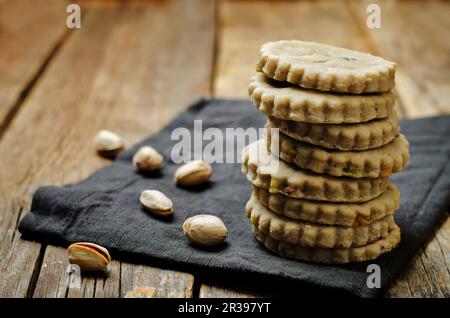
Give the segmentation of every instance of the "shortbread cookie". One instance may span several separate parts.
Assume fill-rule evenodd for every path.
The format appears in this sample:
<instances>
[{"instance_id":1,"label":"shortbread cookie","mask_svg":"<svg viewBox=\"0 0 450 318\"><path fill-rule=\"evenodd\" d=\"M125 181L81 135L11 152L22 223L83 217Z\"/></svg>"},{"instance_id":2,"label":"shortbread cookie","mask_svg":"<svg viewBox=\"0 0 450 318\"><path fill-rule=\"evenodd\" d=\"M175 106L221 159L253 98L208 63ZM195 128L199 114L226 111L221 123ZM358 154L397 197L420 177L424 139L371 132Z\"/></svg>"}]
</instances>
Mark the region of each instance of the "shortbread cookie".
<instances>
[{"instance_id":1,"label":"shortbread cookie","mask_svg":"<svg viewBox=\"0 0 450 318\"><path fill-rule=\"evenodd\" d=\"M409 144L405 137L401 134L390 143L379 148L361 151L343 151L327 149L322 147L298 141L282 133L276 133L272 134L268 124L265 138L268 150L272 152L271 147L279 151L279 155L282 160L293 163L299 167L305 169L318 173L324 173L339 177L343 176L355 178L376 178L384 176L389 176L404 169L409 161Z\"/></svg>"},{"instance_id":2,"label":"shortbread cookie","mask_svg":"<svg viewBox=\"0 0 450 318\"><path fill-rule=\"evenodd\" d=\"M243 149L242 156L242 171L255 186L262 188L267 189L272 193L281 193L294 198L304 198L313 200L339 202L364 202L376 197L386 190L388 183L388 177L372 178L359 178L361 179L343 177L339 178L328 175L314 173L307 170L303 170L277 159L268 152L266 147L266 143L263 139L255 142Z\"/></svg>"},{"instance_id":3,"label":"shortbread cookie","mask_svg":"<svg viewBox=\"0 0 450 318\"><path fill-rule=\"evenodd\" d=\"M346 92L354 94L381 92L386 92L394 88L396 64L376 56L347 49L312 42L294 41L279 41L266 43L261 47L257 64L257 71L263 72L268 77L280 81L285 81L305 88L342 93Z\"/></svg>"},{"instance_id":4,"label":"shortbread cookie","mask_svg":"<svg viewBox=\"0 0 450 318\"><path fill-rule=\"evenodd\" d=\"M253 187L253 195L259 202L267 207L272 211L290 218L319 224L349 226L355 226L368 225L389 215L393 215L396 210L400 207L400 193L397 188L393 183L389 183L386 191L376 198L362 203L329 203L325 202L291 198L282 194L276 193L271 193L265 189Z\"/></svg>"},{"instance_id":5,"label":"shortbread cookie","mask_svg":"<svg viewBox=\"0 0 450 318\"><path fill-rule=\"evenodd\" d=\"M386 238L380 239L363 246L347 248L319 248L303 247L298 245L294 245L271 238L270 235L266 235L259 231L257 228L253 227L253 232L257 240L264 245L267 249L280 256L303 261L332 264L341 264L353 262L361 262L374 259L385 253L389 252L397 246L400 241L401 236L399 227L394 224L394 228L391 230Z\"/></svg>"},{"instance_id":6,"label":"shortbread cookie","mask_svg":"<svg viewBox=\"0 0 450 318\"><path fill-rule=\"evenodd\" d=\"M274 239L282 241L290 244L308 247L331 248L347 248L357 246L362 246L379 239L386 237L395 224L392 215L387 216L368 225L352 227L325 225L316 224L297 220L293 220L275 213L271 211L263 205L252 195L246 206L246 213L252 224L264 235L269 235Z\"/></svg>"},{"instance_id":7,"label":"shortbread cookie","mask_svg":"<svg viewBox=\"0 0 450 318\"><path fill-rule=\"evenodd\" d=\"M274 117L280 119L296 121L317 124L327 124L360 123L379 118L385 118L391 114L395 106L395 95L392 93L388 93L368 95L356 95L324 93L305 89L269 79L259 72L250 81L248 92L256 108L265 115Z\"/></svg>"},{"instance_id":8,"label":"shortbread cookie","mask_svg":"<svg viewBox=\"0 0 450 318\"><path fill-rule=\"evenodd\" d=\"M283 133L297 140L331 149L346 150L366 150L380 147L390 142L399 135L399 117L397 112L393 111L388 117L381 119L373 120L365 123L349 124L312 124L304 122L297 122L278 119L274 117L268 117L268 121L273 128L278 128Z\"/></svg>"},{"instance_id":9,"label":"shortbread cookie","mask_svg":"<svg viewBox=\"0 0 450 318\"><path fill-rule=\"evenodd\" d=\"M278 82L267 78L261 73L257 73L251 80L249 85L248 92L256 108L266 115L285 120L313 123L339 124L344 123L355 123L366 122L374 119L387 117L391 114L395 106L395 95L391 92L379 94L367 95L334 94L304 89L287 84L283 82Z\"/></svg>"}]
</instances>

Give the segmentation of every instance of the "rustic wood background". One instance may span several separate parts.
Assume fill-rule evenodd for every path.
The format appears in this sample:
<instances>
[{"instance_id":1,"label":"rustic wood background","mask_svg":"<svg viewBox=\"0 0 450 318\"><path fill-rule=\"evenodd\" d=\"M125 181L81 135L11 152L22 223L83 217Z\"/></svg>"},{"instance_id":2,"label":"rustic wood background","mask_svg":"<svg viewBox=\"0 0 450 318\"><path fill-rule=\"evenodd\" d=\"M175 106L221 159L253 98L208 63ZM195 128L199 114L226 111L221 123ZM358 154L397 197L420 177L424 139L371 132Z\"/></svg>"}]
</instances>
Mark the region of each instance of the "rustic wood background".
<instances>
[{"instance_id":1,"label":"rustic wood background","mask_svg":"<svg viewBox=\"0 0 450 318\"><path fill-rule=\"evenodd\" d=\"M109 278L94 275L83 277L81 289L67 289L66 284L66 249L23 240L17 230L18 221L29 210L31 195L41 185L60 185L81 180L110 162L97 156L93 150L91 140L100 128L110 129L123 135L129 145L159 130L198 96L237 97L247 98L247 83L254 70L255 59L260 45L267 41L279 39L297 39L312 40L379 54L398 63L396 92L402 117L418 117L450 112L450 3L438 1L377 1L382 7L382 29L372 31L366 27L366 6L373 1L213 1L209 0L159 1L75 1L82 6L82 29L68 30L65 24L67 2L59 0L34 1L20 0L12 1L0 0L0 292L0 297L121 297L138 287L149 288L155 297L247 297L277 294L243 287L236 289L208 284L187 273L153 267L113 261ZM421 249L405 272L396 280L387 292L386 297L449 297L450 222L447 217L426 246Z\"/></svg>"}]
</instances>

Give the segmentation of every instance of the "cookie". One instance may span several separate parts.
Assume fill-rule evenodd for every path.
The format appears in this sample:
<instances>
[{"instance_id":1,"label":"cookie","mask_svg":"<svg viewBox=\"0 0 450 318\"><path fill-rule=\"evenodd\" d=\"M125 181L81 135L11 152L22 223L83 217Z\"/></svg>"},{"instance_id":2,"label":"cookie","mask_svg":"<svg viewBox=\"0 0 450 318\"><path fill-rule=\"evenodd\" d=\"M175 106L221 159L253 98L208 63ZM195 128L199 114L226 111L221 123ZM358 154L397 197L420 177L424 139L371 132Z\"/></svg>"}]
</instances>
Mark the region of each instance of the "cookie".
<instances>
[{"instance_id":1,"label":"cookie","mask_svg":"<svg viewBox=\"0 0 450 318\"><path fill-rule=\"evenodd\" d=\"M253 232L257 240L269 250L278 255L296 260L332 264L342 264L352 262L361 262L374 259L385 253L389 252L397 246L400 241L401 236L399 227L395 225L389 233L387 237L375 241L363 246L347 248L317 248L305 247L289 244L285 242L273 239L270 235L266 235L261 232L257 228L253 227Z\"/></svg>"},{"instance_id":2,"label":"cookie","mask_svg":"<svg viewBox=\"0 0 450 318\"><path fill-rule=\"evenodd\" d=\"M298 122L286 120L282 120L274 117L268 117L268 121L273 128L278 128L282 133L300 141L320 146L325 148L343 150L366 150L380 147L390 142L399 135L399 114L394 110L388 117L363 123L349 124L312 124L304 122Z\"/></svg>"},{"instance_id":3,"label":"cookie","mask_svg":"<svg viewBox=\"0 0 450 318\"><path fill-rule=\"evenodd\" d=\"M379 118L386 118L392 113L395 106L395 95L391 92L379 94L365 95L335 94L303 89L299 87L292 86L283 82L278 82L267 78L261 73L257 73L251 80L249 85L248 92L256 108L267 116L271 116L279 119L311 123L339 124L346 123L359 123L368 121Z\"/></svg>"},{"instance_id":4,"label":"cookie","mask_svg":"<svg viewBox=\"0 0 450 318\"><path fill-rule=\"evenodd\" d=\"M302 169L306 169L318 173L324 173L338 177L342 176L356 178L376 178L384 176L389 176L404 169L409 161L409 144L404 135L400 135L388 144L378 148L360 151L343 151L327 149L322 147L298 141L282 133L271 133L270 126L266 125L265 139L268 150L271 151L271 147L279 151L279 155L282 160L293 163Z\"/></svg>"},{"instance_id":5,"label":"cookie","mask_svg":"<svg viewBox=\"0 0 450 318\"><path fill-rule=\"evenodd\" d=\"M366 95L332 94L309 90L268 79L262 73L257 73L250 82L248 89L248 93L256 108L265 115L280 119L310 123L317 124L328 124L359 123L368 121L379 118L386 118L392 113L395 106L395 94L389 93Z\"/></svg>"},{"instance_id":6,"label":"cookie","mask_svg":"<svg viewBox=\"0 0 450 318\"><path fill-rule=\"evenodd\" d=\"M388 93L368 95L357 95L325 93L303 89L299 87L290 86L289 84L268 79L263 74L259 73L251 79L248 89L248 93L256 108L265 115L280 119L317 124L330 124L359 123L368 121L379 118L386 118L392 113L395 106L395 97L393 93Z\"/></svg>"},{"instance_id":7,"label":"cookie","mask_svg":"<svg viewBox=\"0 0 450 318\"><path fill-rule=\"evenodd\" d=\"M357 94L381 92L387 92L394 88L396 64L376 56L347 49L312 42L294 41L278 41L264 44L260 50L256 68L258 72L263 72L266 76L275 80L288 82L309 89Z\"/></svg>"},{"instance_id":8,"label":"cookie","mask_svg":"<svg viewBox=\"0 0 450 318\"><path fill-rule=\"evenodd\" d=\"M397 188L393 183L389 183L386 191L376 198L362 203L329 203L325 202L291 198L282 194L272 193L265 189L253 187L253 196L261 203L277 214L283 215L292 219L321 224L329 225L356 226L367 225L372 223L394 213L400 206L400 194Z\"/></svg>"},{"instance_id":9,"label":"cookie","mask_svg":"<svg viewBox=\"0 0 450 318\"><path fill-rule=\"evenodd\" d=\"M360 178L360 179L344 177L339 178L324 174L317 174L307 170L303 170L277 159L267 151L265 139L254 142L242 150L242 171L255 186L269 190L272 193L281 193L294 198L304 198L313 200L337 202L364 202L376 197L386 190L388 183L388 177L372 178Z\"/></svg>"},{"instance_id":10,"label":"cookie","mask_svg":"<svg viewBox=\"0 0 450 318\"><path fill-rule=\"evenodd\" d=\"M251 222L262 234L267 235L274 239L294 245L298 245L306 247L333 248L347 248L357 246L362 246L379 239L386 237L395 224L392 215L387 216L370 224L356 227L348 227L332 225L321 225L297 220L293 220L275 213L271 211L257 200L253 194L246 206L246 213Z\"/></svg>"}]
</instances>

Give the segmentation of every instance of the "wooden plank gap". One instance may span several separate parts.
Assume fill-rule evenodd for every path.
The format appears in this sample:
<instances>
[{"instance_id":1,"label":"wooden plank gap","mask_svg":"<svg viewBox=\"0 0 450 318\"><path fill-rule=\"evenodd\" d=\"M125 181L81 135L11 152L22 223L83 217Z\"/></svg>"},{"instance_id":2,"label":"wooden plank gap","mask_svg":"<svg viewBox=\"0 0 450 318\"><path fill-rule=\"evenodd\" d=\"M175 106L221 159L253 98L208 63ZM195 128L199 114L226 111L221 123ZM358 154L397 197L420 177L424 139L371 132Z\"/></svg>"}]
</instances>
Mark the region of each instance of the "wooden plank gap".
<instances>
[{"instance_id":1,"label":"wooden plank gap","mask_svg":"<svg viewBox=\"0 0 450 318\"><path fill-rule=\"evenodd\" d=\"M16 199L16 204L20 205L19 206L19 210L16 217L15 222L15 226L10 240L11 246L12 244L18 231L18 227L20 222L21 216L25 208L21 201L22 201L21 198L17 198L19 199Z\"/></svg>"},{"instance_id":2,"label":"wooden plank gap","mask_svg":"<svg viewBox=\"0 0 450 318\"><path fill-rule=\"evenodd\" d=\"M40 249L38 257L36 258L36 262L35 262L33 271L27 291L26 296L26 298L32 298L34 293L41 269L41 265L42 266L46 248L48 246L45 244L40 245Z\"/></svg>"},{"instance_id":3,"label":"wooden plank gap","mask_svg":"<svg viewBox=\"0 0 450 318\"><path fill-rule=\"evenodd\" d=\"M433 268L435 264L433 264L434 262L432 258L427 255L427 252L425 247L422 248L422 253L423 257L419 258L423 266L425 274L429 282L429 285L432 290L433 299L434 298L439 297L439 298L443 297L444 293L442 289L439 284L439 277L436 276L440 274L436 272L436 268ZM431 242L429 242L427 245L431 244ZM433 238L429 241L433 240L434 236L433 237Z\"/></svg>"},{"instance_id":4,"label":"wooden plank gap","mask_svg":"<svg viewBox=\"0 0 450 318\"><path fill-rule=\"evenodd\" d=\"M193 281L192 294L192 298L201 298L200 293L201 293L202 283L200 279L195 275L193 275Z\"/></svg>"},{"instance_id":5,"label":"wooden plank gap","mask_svg":"<svg viewBox=\"0 0 450 318\"><path fill-rule=\"evenodd\" d=\"M122 294L123 296L122 287L122 270L123 262L119 262L119 286L118 291L119 289L119 296L117 297L121 297Z\"/></svg>"},{"instance_id":6,"label":"wooden plank gap","mask_svg":"<svg viewBox=\"0 0 450 318\"><path fill-rule=\"evenodd\" d=\"M19 111L27 98L38 81L42 76L54 58L60 50L67 39L72 32L68 29L60 38L49 52L36 72L24 86L19 95L17 99L12 106L8 111L3 121L0 125L0 140L1 140L5 132L13 121Z\"/></svg>"}]
</instances>

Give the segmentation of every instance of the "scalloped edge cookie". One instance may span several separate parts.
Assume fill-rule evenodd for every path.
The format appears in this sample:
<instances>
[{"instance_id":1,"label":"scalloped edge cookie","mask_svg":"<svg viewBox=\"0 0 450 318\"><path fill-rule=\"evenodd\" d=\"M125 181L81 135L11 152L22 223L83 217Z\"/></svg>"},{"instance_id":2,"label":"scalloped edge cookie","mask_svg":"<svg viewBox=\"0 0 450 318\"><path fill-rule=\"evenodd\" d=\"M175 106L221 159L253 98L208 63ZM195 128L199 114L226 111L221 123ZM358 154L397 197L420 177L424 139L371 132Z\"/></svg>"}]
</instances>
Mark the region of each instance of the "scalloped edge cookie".
<instances>
[{"instance_id":1,"label":"scalloped edge cookie","mask_svg":"<svg viewBox=\"0 0 450 318\"><path fill-rule=\"evenodd\" d=\"M396 224L389 233L387 237L359 247L343 248L317 248L305 247L289 244L285 242L276 240L260 232L257 228L253 227L253 232L257 241L258 241L269 250L280 256L297 260L302 261L330 264L343 264L353 262L361 262L374 259L392 250L399 244L401 237L400 229Z\"/></svg>"},{"instance_id":2,"label":"scalloped edge cookie","mask_svg":"<svg viewBox=\"0 0 450 318\"><path fill-rule=\"evenodd\" d=\"M267 207L274 212L287 217L293 219L320 224L329 225L356 226L367 225L373 222L381 219L388 215L392 215L400 206L400 193L395 185L390 182L385 192L376 198L362 203L329 203L325 202L291 198L279 193L271 193L267 190L253 186L253 194L259 202Z\"/></svg>"},{"instance_id":3,"label":"scalloped edge cookie","mask_svg":"<svg viewBox=\"0 0 450 318\"><path fill-rule=\"evenodd\" d=\"M249 95L257 109L265 115L285 120L312 123L337 124L348 123L357 123L366 122L374 119L385 118L391 114L395 106L396 97L392 92L386 93L370 95L355 95L326 93L308 90L271 80L267 78L261 73L257 73L251 80L248 89Z\"/></svg>"},{"instance_id":4,"label":"scalloped edge cookie","mask_svg":"<svg viewBox=\"0 0 450 318\"><path fill-rule=\"evenodd\" d=\"M257 71L262 72L268 77L278 81L288 82L309 89L356 94L382 92L387 92L394 88L396 64L376 56L343 48L311 42L293 40L291 41L268 42L261 47L256 67Z\"/></svg>"},{"instance_id":5,"label":"scalloped edge cookie","mask_svg":"<svg viewBox=\"0 0 450 318\"><path fill-rule=\"evenodd\" d=\"M298 245L306 247L333 248L347 248L357 246L362 246L379 239L386 237L395 224L392 214L387 216L370 224L356 227L350 227L331 225L321 225L297 220L293 220L275 213L259 202L253 194L246 205L246 213L252 224L264 235L269 235L274 239L279 240L294 245Z\"/></svg>"},{"instance_id":6,"label":"scalloped edge cookie","mask_svg":"<svg viewBox=\"0 0 450 318\"><path fill-rule=\"evenodd\" d=\"M256 108L265 115L281 119L301 122L329 124L359 123L381 118L385 118L393 112L396 100L395 95L391 92L379 94L367 95L355 95L326 93L304 89L281 82L277 82L266 77L261 73L257 73L251 80L248 89L248 93Z\"/></svg>"},{"instance_id":7,"label":"scalloped edge cookie","mask_svg":"<svg viewBox=\"0 0 450 318\"><path fill-rule=\"evenodd\" d=\"M406 167L409 162L409 144L404 135L401 134L390 143L379 148L361 151L346 151L332 150L298 141L282 133L272 135L269 124L266 124L265 138L268 151L272 151L272 146L278 149L280 158L285 161L292 163L303 169L310 170L317 173L324 173L338 177L365 178L376 178L385 176L389 176L402 170Z\"/></svg>"},{"instance_id":8,"label":"scalloped edge cookie","mask_svg":"<svg viewBox=\"0 0 450 318\"><path fill-rule=\"evenodd\" d=\"M247 176L248 180L258 187L267 189L272 193L281 193L294 198L303 198L320 201L343 202L362 202L367 201L376 197L386 190L388 183L388 177L372 178L360 178L360 179L344 177L339 178L323 174L318 174L294 167L276 158L267 151L265 139L261 139L244 148L242 152L242 172Z\"/></svg>"},{"instance_id":9,"label":"scalloped edge cookie","mask_svg":"<svg viewBox=\"0 0 450 318\"><path fill-rule=\"evenodd\" d=\"M269 116L268 121L272 127L280 129L281 132L297 140L320 146L325 148L343 150L366 150L380 147L390 142L399 135L400 128L399 121L399 116L397 111L393 111L388 117L363 123L349 124L314 124L303 122L297 122L288 120L284 120Z\"/></svg>"}]
</instances>

